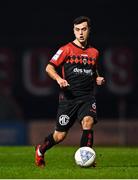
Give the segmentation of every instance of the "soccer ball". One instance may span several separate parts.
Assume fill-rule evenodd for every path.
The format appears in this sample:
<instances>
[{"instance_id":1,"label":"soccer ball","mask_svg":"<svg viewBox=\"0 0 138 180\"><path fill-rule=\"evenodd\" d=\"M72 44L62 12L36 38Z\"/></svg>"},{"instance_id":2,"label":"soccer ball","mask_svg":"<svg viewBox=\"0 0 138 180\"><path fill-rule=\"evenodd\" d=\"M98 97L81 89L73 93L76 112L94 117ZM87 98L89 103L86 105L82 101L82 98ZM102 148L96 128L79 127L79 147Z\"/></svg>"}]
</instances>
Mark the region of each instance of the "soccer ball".
<instances>
[{"instance_id":1,"label":"soccer ball","mask_svg":"<svg viewBox=\"0 0 138 180\"><path fill-rule=\"evenodd\" d=\"M88 167L92 165L96 157L96 153L95 152L92 148L88 147L84 146L86 147L81 147L78 149L77 150L75 153L75 156L74 156L76 164L82 167Z\"/></svg>"}]
</instances>

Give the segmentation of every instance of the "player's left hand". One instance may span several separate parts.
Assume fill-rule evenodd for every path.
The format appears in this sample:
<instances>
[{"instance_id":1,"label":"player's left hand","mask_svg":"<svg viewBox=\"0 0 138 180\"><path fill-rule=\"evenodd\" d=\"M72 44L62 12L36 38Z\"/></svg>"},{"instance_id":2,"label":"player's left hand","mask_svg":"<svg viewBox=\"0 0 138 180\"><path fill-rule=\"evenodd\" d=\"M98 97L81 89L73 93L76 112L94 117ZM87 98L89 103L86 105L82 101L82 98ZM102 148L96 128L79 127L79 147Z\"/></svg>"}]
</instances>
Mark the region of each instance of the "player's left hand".
<instances>
[{"instance_id":1,"label":"player's left hand","mask_svg":"<svg viewBox=\"0 0 138 180\"><path fill-rule=\"evenodd\" d=\"M102 85L106 82L105 81L104 77L100 77L100 76L96 78L96 84L98 85Z\"/></svg>"}]
</instances>

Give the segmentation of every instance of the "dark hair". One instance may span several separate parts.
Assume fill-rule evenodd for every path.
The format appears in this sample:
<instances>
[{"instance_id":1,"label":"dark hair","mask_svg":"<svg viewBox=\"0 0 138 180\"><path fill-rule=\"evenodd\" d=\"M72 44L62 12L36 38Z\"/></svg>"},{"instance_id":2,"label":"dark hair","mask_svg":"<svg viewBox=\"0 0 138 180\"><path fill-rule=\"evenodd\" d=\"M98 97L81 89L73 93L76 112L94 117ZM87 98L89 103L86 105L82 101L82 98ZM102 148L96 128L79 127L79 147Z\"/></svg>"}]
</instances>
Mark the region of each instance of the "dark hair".
<instances>
[{"instance_id":1,"label":"dark hair","mask_svg":"<svg viewBox=\"0 0 138 180\"><path fill-rule=\"evenodd\" d=\"M89 29L91 26L91 21L89 17L85 16L80 16L76 18L75 18L73 22L73 25L75 25L79 24L83 22L87 22L88 24Z\"/></svg>"}]
</instances>

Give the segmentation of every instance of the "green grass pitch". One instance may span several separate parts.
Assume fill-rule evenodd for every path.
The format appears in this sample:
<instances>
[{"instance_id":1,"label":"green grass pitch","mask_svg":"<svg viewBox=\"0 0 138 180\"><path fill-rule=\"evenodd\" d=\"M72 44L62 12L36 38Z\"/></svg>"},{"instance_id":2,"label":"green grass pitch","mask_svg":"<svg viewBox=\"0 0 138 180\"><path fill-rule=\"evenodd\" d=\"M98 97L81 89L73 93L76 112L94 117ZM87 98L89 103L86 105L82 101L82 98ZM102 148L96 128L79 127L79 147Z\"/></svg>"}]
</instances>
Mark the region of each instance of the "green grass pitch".
<instances>
[{"instance_id":1,"label":"green grass pitch","mask_svg":"<svg viewBox=\"0 0 138 180\"><path fill-rule=\"evenodd\" d=\"M128 148L124 147L96 147L94 148L96 152L97 156L96 160L97 162L97 167L95 168L89 167L91 168L82 168L76 165L74 161L74 154L78 147L67 147L58 145L49 150L46 155L47 164L45 168L42 169L35 166L34 163L34 147L30 146L0 146L0 178L3 179L118 179L138 179L138 147L132 147Z\"/></svg>"}]
</instances>

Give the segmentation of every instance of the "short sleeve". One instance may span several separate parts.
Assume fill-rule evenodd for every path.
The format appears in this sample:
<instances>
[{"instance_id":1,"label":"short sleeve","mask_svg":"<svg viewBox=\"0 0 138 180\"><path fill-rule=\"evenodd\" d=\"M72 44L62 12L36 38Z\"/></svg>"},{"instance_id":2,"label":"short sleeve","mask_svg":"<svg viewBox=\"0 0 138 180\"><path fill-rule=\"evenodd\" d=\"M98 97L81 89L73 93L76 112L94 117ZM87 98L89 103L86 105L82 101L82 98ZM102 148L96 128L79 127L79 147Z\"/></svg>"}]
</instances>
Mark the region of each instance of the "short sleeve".
<instances>
[{"instance_id":1,"label":"short sleeve","mask_svg":"<svg viewBox=\"0 0 138 180\"><path fill-rule=\"evenodd\" d=\"M65 47L61 47L55 54L51 59L49 62L51 62L49 63L57 67L64 62L65 59L67 55L66 48Z\"/></svg>"}]
</instances>

